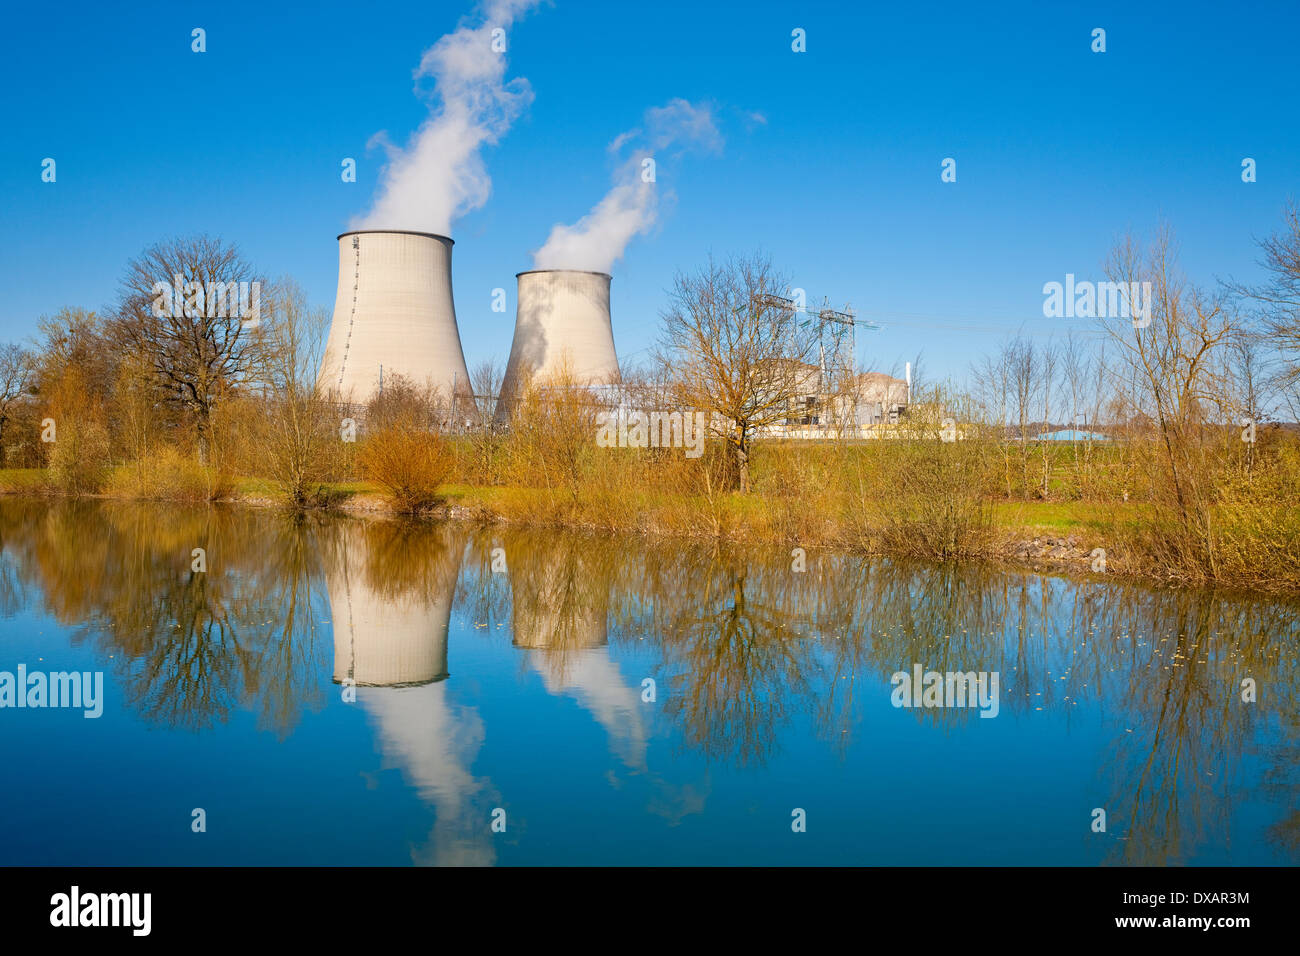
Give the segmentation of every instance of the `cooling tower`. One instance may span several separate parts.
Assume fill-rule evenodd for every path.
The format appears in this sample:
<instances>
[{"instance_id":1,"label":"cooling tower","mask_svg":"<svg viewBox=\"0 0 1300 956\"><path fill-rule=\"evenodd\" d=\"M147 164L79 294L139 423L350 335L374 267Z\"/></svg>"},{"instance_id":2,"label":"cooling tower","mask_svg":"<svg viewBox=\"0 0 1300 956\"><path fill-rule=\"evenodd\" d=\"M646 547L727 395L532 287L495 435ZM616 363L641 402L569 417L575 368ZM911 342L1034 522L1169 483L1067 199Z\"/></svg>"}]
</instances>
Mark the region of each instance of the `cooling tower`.
<instances>
[{"instance_id":1,"label":"cooling tower","mask_svg":"<svg viewBox=\"0 0 1300 956\"><path fill-rule=\"evenodd\" d=\"M339 277L333 318L318 383L326 390L337 390L345 399L365 403L378 392L382 380L400 374L420 386L430 383L446 397L469 394L469 379L458 331L452 293L451 266L452 240L440 235L398 231L356 231L339 235Z\"/></svg>"},{"instance_id":2,"label":"cooling tower","mask_svg":"<svg viewBox=\"0 0 1300 956\"><path fill-rule=\"evenodd\" d=\"M576 383L587 384L617 383L620 379L610 316L610 274L570 270L535 270L517 273L517 317L512 348L503 378L500 408L507 410L521 382L531 373L539 381L558 373L567 364Z\"/></svg>"}]
</instances>

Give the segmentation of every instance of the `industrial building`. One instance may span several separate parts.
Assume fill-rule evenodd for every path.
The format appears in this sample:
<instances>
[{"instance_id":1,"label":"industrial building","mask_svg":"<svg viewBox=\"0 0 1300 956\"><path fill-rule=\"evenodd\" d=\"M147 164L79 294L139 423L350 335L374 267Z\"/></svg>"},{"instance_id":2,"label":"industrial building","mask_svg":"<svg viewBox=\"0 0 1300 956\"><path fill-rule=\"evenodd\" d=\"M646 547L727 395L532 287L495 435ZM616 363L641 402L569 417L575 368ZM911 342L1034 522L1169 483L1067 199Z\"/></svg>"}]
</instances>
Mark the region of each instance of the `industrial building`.
<instances>
[{"instance_id":1,"label":"industrial building","mask_svg":"<svg viewBox=\"0 0 1300 956\"><path fill-rule=\"evenodd\" d=\"M318 382L323 391L344 403L365 404L382 391L384 380L400 375L418 386L432 385L454 408L461 398L472 409L472 389L459 334L452 292L451 262L453 239L436 234L393 230L361 230L338 235L339 267L335 309ZM662 406L651 395L623 388L612 329L609 273L580 270L549 269L517 272L517 313L511 348L498 397L482 396L489 403L496 397L494 417L499 425L508 419L525 381L544 382L562 373L570 383L591 390L594 403L624 412ZM817 324L819 340L818 364L802 363L781 379L794 383L783 422L760 429L768 437L879 437L875 426L896 424L907 410L910 383L879 373L852 374L855 328L876 329L876 324L859 319L850 308L804 307L794 300L768 295L769 304L790 311L801 325Z\"/></svg>"},{"instance_id":2,"label":"industrial building","mask_svg":"<svg viewBox=\"0 0 1300 956\"><path fill-rule=\"evenodd\" d=\"M907 416L910 402L910 386L907 380L876 372L851 375L838 383L826 381L818 365L792 360L783 360L789 367L777 376L790 393L783 395L776 420L758 428L755 435L762 438L793 438L809 440L894 437L898 430L891 428ZM593 405L612 418L607 419L615 429L627 429L638 416L660 415L674 411L674 402L661 385L616 385L590 387ZM732 425L717 414L710 414L708 429L715 435L727 433ZM686 416L696 410L677 408L677 412Z\"/></svg>"},{"instance_id":3,"label":"industrial building","mask_svg":"<svg viewBox=\"0 0 1300 956\"><path fill-rule=\"evenodd\" d=\"M457 324L452 292L451 260L453 240L436 234L399 231L363 230L338 235L339 267L335 308L318 381L322 390L344 402L365 403L381 390L384 376L402 375L418 386L433 385L446 399L470 393L470 384Z\"/></svg>"},{"instance_id":4,"label":"industrial building","mask_svg":"<svg viewBox=\"0 0 1300 956\"><path fill-rule=\"evenodd\" d=\"M784 422L784 426L818 426L825 428L844 426L858 428L884 424L896 424L905 413L909 402L909 387L907 381L878 372L869 372L852 375L838 386L824 382L818 366L802 363L803 367L793 378L796 384L795 394L790 401L791 414Z\"/></svg>"},{"instance_id":5,"label":"industrial building","mask_svg":"<svg viewBox=\"0 0 1300 956\"><path fill-rule=\"evenodd\" d=\"M500 400L497 407L499 418L507 415L521 385L531 377L543 381L567 368L575 385L606 385L620 382L620 375L613 337L610 309L610 274L575 270L533 270L517 273L517 317L511 350L503 378Z\"/></svg>"}]
</instances>

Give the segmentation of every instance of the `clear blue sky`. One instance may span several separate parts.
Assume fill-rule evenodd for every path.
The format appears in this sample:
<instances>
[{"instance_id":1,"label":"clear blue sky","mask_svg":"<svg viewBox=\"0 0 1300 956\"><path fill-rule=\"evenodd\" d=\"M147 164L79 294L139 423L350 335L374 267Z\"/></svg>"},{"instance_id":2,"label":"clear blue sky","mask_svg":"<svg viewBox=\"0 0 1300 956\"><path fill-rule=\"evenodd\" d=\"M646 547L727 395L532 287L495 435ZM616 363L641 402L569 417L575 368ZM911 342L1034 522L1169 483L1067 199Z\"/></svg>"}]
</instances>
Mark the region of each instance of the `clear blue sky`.
<instances>
[{"instance_id":1,"label":"clear blue sky","mask_svg":"<svg viewBox=\"0 0 1300 956\"><path fill-rule=\"evenodd\" d=\"M674 270L695 267L705 256L763 248L816 299L825 293L888 327L859 337L859 357L884 369L924 351L931 373L957 373L1005 333L1064 331L1070 321L1042 318L1042 285L1070 273L1094 278L1116 235L1167 219L1181 240L1184 267L1197 281L1258 276L1254 239L1276 230L1286 198L1300 193L1300 3L1197 3L833 4L794 2L612 4L558 0L527 15L510 33L510 75L529 79L536 101L486 158L493 196L453 228L455 299L468 363L493 355L505 362L513 327L514 279L557 221L576 221L610 186L609 141L674 96L713 103L726 144L721 155L689 157L660 180L676 194L654 233L634 239L613 272L614 337L625 358L653 342ZM158 238L204 231L235 242L265 274L296 276L315 304L332 308L337 266L335 236L370 205L383 155L365 144L380 129L400 144L427 114L411 79L422 52L473 9L470 3L417 2L219 3L11 5L0 39L2 225L0 338L26 339L40 316L67 304L97 309L112 301L125 261ZM358 183L340 182L340 160L358 159ZM190 52L190 29L207 29L208 53ZM491 312L491 289L508 289L510 311ZM940 183L944 157L958 160L958 183ZM1092 28L1107 29L1107 53L1090 52ZM43 158L57 159L57 183L40 182ZM807 53L791 52L791 29L807 30ZM1241 159L1258 162L1258 182L1241 182Z\"/></svg>"}]
</instances>

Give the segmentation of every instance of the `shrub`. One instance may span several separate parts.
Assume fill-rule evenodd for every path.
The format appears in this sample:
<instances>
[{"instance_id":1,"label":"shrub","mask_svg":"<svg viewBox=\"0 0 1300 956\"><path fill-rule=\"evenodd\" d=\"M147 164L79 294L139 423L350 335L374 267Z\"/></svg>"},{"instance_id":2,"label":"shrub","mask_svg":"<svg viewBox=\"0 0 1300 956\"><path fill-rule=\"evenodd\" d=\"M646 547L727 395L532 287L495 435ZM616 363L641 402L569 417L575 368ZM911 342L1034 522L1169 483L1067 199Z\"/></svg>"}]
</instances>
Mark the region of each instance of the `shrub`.
<instances>
[{"instance_id":1,"label":"shrub","mask_svg":"<svg viewBox=\"0 0 1300 956\"><path fill-rule=\"evenodd\" d=\"M55 490L72 495L93 495L101 490L107 474L109 459L109 433L103 425L94 420L82 421L71 420L60 425L50 449L49 468L50 483Z\"/></svg>"},{"instance_id":2,"label":"shrub","mask_svg":"<svg viewBox=\"0 0 1300 956\"><path fill-rule=\"evenodd\" d=\"M366 477L383 487L399 512L416 513L428 510L439 502L438 490L452 472L453 458L446 444L439 436L410 423L395 421L368 436L359 454L359 462Z\"/></svg>"},{"instance_id":3,"label":"shrub","mask_svg":"<svg viewBox=\"0 0 1300 956\"><path fill-rule=\"evenodd\" d=\"M108 478L106 491L111 496L137 499L202 502L216 500L229 494L232 488L229 478L214 468L204 466L194 458L173 447L164 447L160 452L115 469Z\"/></svg>"}]
</instances>

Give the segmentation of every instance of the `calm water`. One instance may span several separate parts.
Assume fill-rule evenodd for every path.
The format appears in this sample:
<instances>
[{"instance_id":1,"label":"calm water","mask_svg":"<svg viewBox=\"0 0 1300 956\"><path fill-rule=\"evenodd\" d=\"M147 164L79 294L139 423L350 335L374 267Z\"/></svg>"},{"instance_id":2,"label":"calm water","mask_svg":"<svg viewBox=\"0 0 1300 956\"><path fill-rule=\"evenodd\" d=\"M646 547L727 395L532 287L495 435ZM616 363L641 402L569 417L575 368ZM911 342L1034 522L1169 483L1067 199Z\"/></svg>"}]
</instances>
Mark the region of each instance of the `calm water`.
<instances>
[{"instance_id":1,"label":"calm water","mask_svg":"<svg viewBox=\"0 0 1300 956\"><path fill-rule=\"evenodd\" d=\"M0 500L0 671L103 671L105 704L98 720L71 709L0 709L0 864L1292 864L1300 862L1298 607L1284 602L809 554L807 573L792 573L788 550L721 552L556 534L333 520L294 521L266 511ZM969 708L894 708L890 676L918 665L940 671L998 672L1000 710L992 720ZM1241 702L1244 677L1257 682L1258 703ZM206 549L207 573L192 572L193 548ZM1107 832L1092 832L1094 807L1107 811ZM206 811L206 833L191 832L193 809ZM792 832L794 809L806 811L806 832ZM491 830L496 808L505 811L505 833Z\"/></svg>"}]
</instances>

